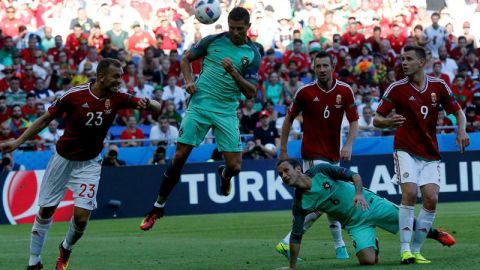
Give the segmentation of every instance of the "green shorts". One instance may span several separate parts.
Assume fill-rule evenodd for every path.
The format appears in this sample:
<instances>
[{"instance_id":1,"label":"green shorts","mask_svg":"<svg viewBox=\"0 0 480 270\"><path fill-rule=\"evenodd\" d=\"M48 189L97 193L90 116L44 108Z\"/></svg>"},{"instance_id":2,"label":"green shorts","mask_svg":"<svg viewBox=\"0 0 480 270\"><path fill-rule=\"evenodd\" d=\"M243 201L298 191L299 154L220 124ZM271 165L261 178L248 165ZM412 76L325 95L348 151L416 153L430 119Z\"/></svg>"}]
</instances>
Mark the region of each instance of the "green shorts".
<instances>
[{"instance_id":1,"label":"green shorts","mask_svg":"<svg viewBox=\"0 0 480 270\"><path fill-rule=\"evenodd\" d=\"M375 201L370 204L370 214L364 221L359 224L356 224L352 226L347 226L348 232L352 239L356 254L357 253L366 248L372 247L376 249L375 241L376 237L375 227L379 227L391 233L396 234L400 228L398 226L399 218L398 206L387 200L379 197L375 195L372 199Z\"/></svg>"},{"instance_id":2,"label":"green shorts","mask_svg":"<svg viewBox=\"0 0 480 270\"><path fill-rule=\"evenodd\" d=\"M210 128L212 128L216 143L220 152L242 152L242 147L240 139L239 122L237 115L230 115L211 112L204 110L203 111L192 108L188 108L180 126L178 142L194 146L198 146L204 139Z\"/></svg>"}]
</instances>

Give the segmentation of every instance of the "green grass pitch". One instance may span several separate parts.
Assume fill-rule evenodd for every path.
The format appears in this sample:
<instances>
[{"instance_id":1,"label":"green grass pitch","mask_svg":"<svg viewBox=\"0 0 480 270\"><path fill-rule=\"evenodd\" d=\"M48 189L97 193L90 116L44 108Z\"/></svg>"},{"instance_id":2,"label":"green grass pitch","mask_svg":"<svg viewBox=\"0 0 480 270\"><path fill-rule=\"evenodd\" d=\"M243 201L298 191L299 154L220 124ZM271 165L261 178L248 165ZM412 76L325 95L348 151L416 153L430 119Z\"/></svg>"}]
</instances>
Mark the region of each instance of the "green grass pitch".
<instances>
[{"instance_id":1,"label":"green grass pitch","mask_svg":"<svg viewBox=\"0 0 480 270\"><path fill-rule=\"evenodd\" d=\"M289 230L291 220L290 211L241 213L187 216L168 216L158 222L153 230L146 232L138 230L141 218L125 219L99 220L90 223L86 233L76 246L71 257L69 270L161 269L273 269L288 265L286 259L275 252L274 246ZM358 267L349 236L343 231L351 258L344 261L334 260L334 251L325 216L321 218L304 237L301 254L305 260L298 265L298 269L447 269L479 269L480 261L479 253L480 249L480 201L467 203L440 203L435 225L446 229L453 233L457 240L457 244L450 248L441 246L437 241L427 240L422 252L426 258L431 259L433 263L425 266L415 265L400 266L398 236L379 230L380 246L380 265L372 267ZM0 230L0 270L23 269L27 265L30 225L1 225ZM50 231L42 257L45 269L53 269L58 250L58 245L66 233L67 223L55 223Z\"/></svg>"}]
</instances>

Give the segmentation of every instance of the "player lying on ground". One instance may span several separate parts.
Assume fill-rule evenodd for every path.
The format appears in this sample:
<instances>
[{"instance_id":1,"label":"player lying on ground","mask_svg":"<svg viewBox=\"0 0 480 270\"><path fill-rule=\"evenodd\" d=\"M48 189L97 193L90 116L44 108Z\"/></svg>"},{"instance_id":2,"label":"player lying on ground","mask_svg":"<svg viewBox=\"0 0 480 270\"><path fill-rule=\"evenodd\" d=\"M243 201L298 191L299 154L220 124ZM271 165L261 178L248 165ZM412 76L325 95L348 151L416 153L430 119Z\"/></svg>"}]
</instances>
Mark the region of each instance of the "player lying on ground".
<instances>
[{"instance_id":1,"label":"player lying on ground","mask_svg":"<svg viewBox=\"0 0 480 270\"><path fill-rule=\"evenodd\" d=\"M377 264L379 248L375 227L379 227L395 235L398 231L398 206L363 187L360 175L344 168L327 164L320 164L315 166L303 173L301 164L297 160L287 159L277 162L277 170L284 183L295 188L295 196L292 210L294 218L290 242L290 266L282 269L295 269L300 249L301 240L304 232L304 219L306 215L314 211L321 211L338 220L351 236L358 260L361 265ZM450 246L455 244L455 239L444 231L432 229L427 237L437 240L444 245Z\"/></svg>"}]
</instances>

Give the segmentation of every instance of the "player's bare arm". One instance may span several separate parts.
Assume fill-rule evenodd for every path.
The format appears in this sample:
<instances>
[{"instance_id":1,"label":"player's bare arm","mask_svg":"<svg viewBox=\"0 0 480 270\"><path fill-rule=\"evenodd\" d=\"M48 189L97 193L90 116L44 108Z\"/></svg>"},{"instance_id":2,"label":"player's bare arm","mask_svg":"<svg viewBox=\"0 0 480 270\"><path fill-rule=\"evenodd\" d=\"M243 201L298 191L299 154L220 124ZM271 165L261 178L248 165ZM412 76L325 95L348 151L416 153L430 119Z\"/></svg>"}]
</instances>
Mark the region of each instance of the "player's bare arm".
<instances>
[{"instance_id":1,"label":"player's bare arm","mask_svg":"<svg viewBox=\"0 0 480 270\"><path fill-rule=\"evenodd\" d=\"M160 112L162 107L162 106L158 101L151 99L147 98L143 98L139 100L137 104L139 108L143 110L147 110L151 111Z\"/></svg>"},{"instance_id":2,"label":"player's bare arm","mask_svg":"<svg viewBox=\"0 0 480 270\"><path fill-rule=\"evenodd\" d=\"M48 125L54 118L48 111L39 118L28 128L25 131L20 137L14 140L10 141L0 144L0 148L3 153L7 153L12 151L19 147L22 144L29 139L33 138L39 132L48 126Z\"/></svg>"},{"instance_id":3,"label":"player's bare arm","mask_svg":"<svg viewBox=\"0 0 480 270\"><path fill-rule=\"evenodd\" d=\"M351 121L349 125L349 129L345 145L343 146L340 153L340 157L342 161L350 161L351 159L353 143L358 133L359 126L358 125L358 121Z\"/></svg>"},{"instance_id":4,"label":"player's bare arm","mask_svg":"<svg viewBox=\"0 0 480 270\"><path fill-rule=\"evenodd\" d=\"M463 153L465 148L470 144L469 136L467 135L466 130L466 118L464 113L463 110L459 109L455 114L456 119L458 124L458 128L456 138L456 143L459 147L460 149L460 153Z\"/></svg>"},{"instance_id":5,"label":"player's bare arm","mask_svg":"<svg viewBox=\"0 0 480 270\"><path fill-rule=\"evenodd\" d=\"M373 123L374 126L378 128L382 128L397 127L402 125L406 120L407 119L403 116L398 114L393 114L386 117L383 116L377 113L374 118Z\"/></svg>"},{"instance_id":6,"label":"player's bare arm","mask_svg":"<svg viewBox=\"0 0 480 270\"><path fill-rule=\"evenodd\" d=\"M189 51L187 51L182 58L181 62L180 63L181 71L182 73L186 83L185 88L187 92L191 95L195 93L197 89L195 83L193 73L191 66L191 62L195 61L197 59L193 59Z\"/></svg>"},{"instance_id":7,"label":"player's bare arm","mask_svg":"<svg viewBox=\"0 0 480 270\"><path fill-rule=\"evenodd\" d=\"M239 88L246 98L249 99L254 97L256 93L256 85L254 85L245 79L234 66L230 58L224 58L221 62L222 65L227 73L229 73L235 81Z\"/></svg>"},{"instance_id":8,"label":"player's bare arm","mask_svg":"<svg viewBox=\"0 0 480 270\"><path fill-rule=\"evenodd\" d=\"M286 114L282 127L280 138L280 160L287 159L288 157L287 144L293 120L292 117L291 118L289 114Z\"/></svg>"}]
</instances>

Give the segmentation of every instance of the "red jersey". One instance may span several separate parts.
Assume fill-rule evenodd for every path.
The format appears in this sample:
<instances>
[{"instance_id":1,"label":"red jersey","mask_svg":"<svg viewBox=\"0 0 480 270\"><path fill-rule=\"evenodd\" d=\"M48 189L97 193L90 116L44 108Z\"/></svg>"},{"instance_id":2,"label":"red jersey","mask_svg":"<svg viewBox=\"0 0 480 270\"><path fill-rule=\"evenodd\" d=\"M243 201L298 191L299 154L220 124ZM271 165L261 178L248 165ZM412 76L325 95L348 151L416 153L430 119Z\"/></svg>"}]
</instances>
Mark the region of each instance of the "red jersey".
<instances>
[{"instance_id":1,"label":"red jersey","mask_svg":"<svg viewBox=\"0 0 480 270\"><path fill-rule=\"evenodd\" d=\"M406 36L401 35L397 37L396 37L392 34L387 37L387 40L389 40L391 45L391 47L395 52L396 54L400 54L403 47L405 46L406 42Z\"/></svg>"},{"instance_id":2,"label":"red jersey","mask_svg":"<svg viewBox=\"0 0 480 270\"><path fill-rule=\"evenodd\" d=\"M139 99L127 94L122 93L108 92L106 96L102 98L95 97L90 88L91 84L87 83L70 89L59 99L54 102L48 109L49 113L55 117L61 117L63 113L65 125L64 135L60 137L56 147L57 152L63 157L70 160L83 161L92 159L98 156L103 148L103 141L113 121L118 110L126 108L136 108Z\"/></svg>"},{"instance_id":3,"label":"red jersey","mask_svg":"<svg viewBox=\"0 0 480 270\"><path fill-rule=\"evenodd\" d=\"M145 47L146 48L155 45L155 41L151 36L151 35L146 32L142 32L138 34L134 34L128 38L128 51L134 54L138 54L143 55Z\"/></svg>"},{"instance_id":4,"label":"red jersey","mask_svg":"<svg viewBox=\"0 0 480 270\"><path fill-rule=\"evenodd\" d=\"M292 50L287 50L283 55L282 59L284 64L288 67L289 62L294 60L297 64L297 72L301 72L303 70L307 70L309 67L309 60L308 56L304 53L302 52L296 53Z\"/></svg>"},{"instance_id":5,"label":"red jersey","mask_svg":"<svg viewBox=\"0 0 480 270\"><path fill-rule=\"evenodd\" d=\"M340 140L341 124L345 112L349 122L357 121L359 119L353 91L349 85L336 79L332 88L328 90L321 89L316 81L304 86L297 91L291 106L288 111L289 116L293 119L301 112L303 113L304 129L302 144L301 149L302 158L307 159L324 159L333 162L338 162L340 158Z\"/></svg>"},{"instance_id":6,"label":"red jersey","mask_svg":"<svg viewBox=\"0 0 480 270\"><path fill-rule=\"evenodd\" d=\"M449 114L454 113L461 109L448 85L442 80L430 76L426 76L426 84L424 90L418 90L411 84L407 78L397 81L391 84L386 91L376 112L385 117L395 108L397 114L403 115L406 119L405 123L397 128L394 139L394 149L405 151L413 155L424 159L435 160L440 160L440 156L437 143L436 130L439 106L441 105Z\"/></svg>"},{"instance_id":7,"label":"red jersey","mask_svg":"<svg viewBox=\"0 0 480 270\"><path fill-rule=\"evenodd\" d=\"M137 128L136 128L134 132L132 132L127 128L121 133L120 138L122 140L139 139L144 139L144 134L141 129Z\"/></svg>"},{"instance_id":8,"label":"red jersey","mask_svg":"<svg viewBox=\"0 0 480 270\"><path fill-rule=\"evenodd\" d=\"M361 49L365 41L365 39L364 35L360 33L356 33L356 34L352 36L349 32L345 33L341 36L341 44L348 47L351 45L355 44L358 46L355 48L349 48L349 52L352 57L354 58L358 57L361 53Z\"/></svg>"}]
</instances>

